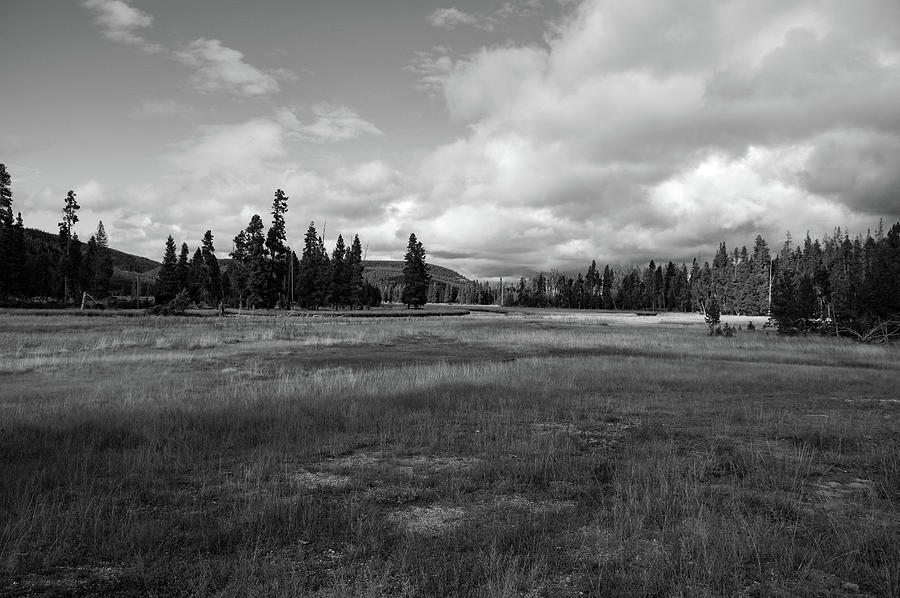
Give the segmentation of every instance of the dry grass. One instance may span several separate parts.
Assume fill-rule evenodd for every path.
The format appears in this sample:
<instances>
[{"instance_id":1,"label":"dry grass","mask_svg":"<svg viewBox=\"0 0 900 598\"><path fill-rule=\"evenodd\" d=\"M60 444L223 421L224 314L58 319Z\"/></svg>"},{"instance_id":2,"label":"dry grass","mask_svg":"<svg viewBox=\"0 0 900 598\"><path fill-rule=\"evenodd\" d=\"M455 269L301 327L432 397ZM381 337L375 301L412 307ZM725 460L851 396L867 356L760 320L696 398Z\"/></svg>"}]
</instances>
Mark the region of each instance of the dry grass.
<instances>
[{"instance_id":1,"label":"dry grass","mask_svg":"<svg viewBox=\"0 0 900 598\"><path fill-rule=\"evenodd\" d=\"M700 318L629 318L591 314L485 314L443 319L161 318L43 317L2 313L0 324L0 595L525 596L900 595L900 466L898 349L815 337L783 338L760 331L710 339Z\"/></svg>"}]
</instances>

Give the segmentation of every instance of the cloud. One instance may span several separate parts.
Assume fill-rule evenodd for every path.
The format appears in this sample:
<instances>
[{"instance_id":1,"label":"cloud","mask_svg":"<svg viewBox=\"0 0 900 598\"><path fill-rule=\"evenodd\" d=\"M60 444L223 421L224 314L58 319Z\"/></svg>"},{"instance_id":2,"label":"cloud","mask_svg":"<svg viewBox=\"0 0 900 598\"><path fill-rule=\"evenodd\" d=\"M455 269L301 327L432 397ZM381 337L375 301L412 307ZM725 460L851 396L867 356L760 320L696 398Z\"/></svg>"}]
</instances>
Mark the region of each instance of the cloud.
<instances>
[{"instance_id":1,"label":"cloud","mask_svg":"<svg viewBox=\"0 0 900 598\"><path fill-rule=\"evenodd\" d=\"M801 183L810 193L831 198L851 208L876 215L897 214L900 195L900 135L867 129L832 130L813 140L809 158L800 171Z\"/></svg>"},{"instance_id":2,"label":"cloud","mask_svg":"<svg viewBox=\"0 0 900 598\"><path fill-rule=\"evenodd\" d=\"M163 50L162 46L148 42L134 31L150 27L153 22L153 17L121 0L85 0L83 5L94 13L97 24L103 28L105 36L109 39L136 47L149 54L159 53Z\"/></svg>"},{"instance_id":3,"label":"cloud","mask_svg":"<svg viewBox=\"0 0 900 598\"><path fill-rule=\"evenodd\" d=\"M443 92L445 80L453 70L454 62L450 55L450 49L443 46L434 46L431 51L418 51L408 65L404 67L404 71L411 73L417 77L415 88L426 93L429 97L436 98Z\"/></svg>"},{"instance_id":4,"label":"cloud","mask_svg":"<svg viewBox=\"0 0 900 598\"><path fill-rule=\"evenodd\" d=\"M383 132L374 125L361 117L355 109L346 106L323 103L312 106L312 112L318 118L311 124L303 124L297 117L292 110L286 108L279 110L279 120L295 135L303 139L318 142L339 142L358 138L365 135L382 136Z\"/></svg>"},{"instance_id":5,"label":"cloud","mask_svg":"<svg viewBox=\"0 0 900 598\"><path fill-rule=\"evenodd\" d=\"M852 9L840 2L733 2L729 3L587 0L547 34L547 45L507 45L484 48L462 57L434 51L418 54L407 70L418 75L422 89L443 96L449 116L467 127L465 135L432 151L417 174L422 184L417 211L444 252L452 252L451 236L472 253L495 256L477 267L486 275L505 262L581 268L592 258L615 261L708 256L720 240L749 244L757 233L776 244L787 229L800 226L825 235L835 226L862 226L876 216L900 217L897 168L900 158L900 30L900 6L889 0L867 0ZM458 232L467 217L479 224Z\"/></svg>"},{"instance_id":6,"label":"cloud","mask_svg":"<svg viewBox=\"0 0 900 598\"><path fill-rule=\"evenodd\" d=\"M160 159L167 168L166 175L144 185L124 188L88 181L76 188L80 198L108 226L116 247L157 258L161 255L163 241L169 233L194 248L207 229L214 231L220 257L230 251L231 239L246 225L253 214L260 214L266 223L275 188L282 188L289 196L288 240L292 243L300 243L309 220L317 220L320 232L326 219L329 245L342 232L346 239L356 232L372 249L371 255L378 255L378 246L388 251L403 250L393 239L396 228L396 204L401 203L409 185L408 178L388 163L378 159L347 163L340 166L315 168L296 163L291 157L290 144L292 129L279 118L254 118L242 122L199 127L184 139L172 145ZM49 218L57 218L65 192L54 191L48 194Z\"/></svg>"},{"instance_id":7,"label":"cloud","mask_svg":"<svg viewBox=\"0 0 900 598\"><path fill-rule=\"evenodd\" d=\"M149 54L166 53L168 57L195 70L191 83L196 90L205 93L226 93L245 98L255 98L268 96L280 91L279 82L295 82L299 76L291 69L281 68L264 71L244 61L244 54L226 46L219 40L198 38L180 50L170 52L161 45L148 42L134 31L151 27L154 20L152 16L132 6L123 0L84 0L83 5L96 14L96 21L104 30L104 34L108 39L134 46Z\"/></svg>"},{"instance_id":8,"label":"cloud","mask_svg":"<svg viewBox=\"0 0 900 598\"><path fill-rule=\"evenodd\" d=\"M163 159L172 168L181 173L187 173L193 178L204 178L216 173L224 175L228 184L262 172L269 161L283 157L287 153L284 145L285 131L279 123L265 118L256 118L239 124L201 127L194 137L175 144L172 149Z\"/></svg>"},{"instance_id":9,"label":"cloud","mask_svg":"<svg viewBox=\"0 0 900 598\"><path fill-rule=\"evenodd\" d=\"M506 2L496 11L496 15L502 19L507 19L515 17L530 17L540 14L542 7L540 0L511 0Z\"/></svg>"},{"instance_id":10,"label":"cloud","mask_svg":"<svg viewBox=\"0 0 900 598\"><path fill-rule=\"evenodd\" d=\"M485 31L493 31L495 28L495 22L493 18L482 14L465 12L460 10L455 7L449 8L438 8L428 15L427 20L431 26L448 30L452 30L461 25L472 26Z\"/></svg>"},{"instance_id":11,"label":"cloud","mask_svg":"<svg viewBox=\"0 0 900 598\"><path fill-rule=\"evenodd\" d=\"M191 42L185 49L174 53L175 59L185 65L196 69L191 81L196 90L206 93L228 93L247 98L261 97L273 94L281 90L276 77L245 62L243 53L225 46L219 40L201 38Z\"/></svg>"}]
</instances>

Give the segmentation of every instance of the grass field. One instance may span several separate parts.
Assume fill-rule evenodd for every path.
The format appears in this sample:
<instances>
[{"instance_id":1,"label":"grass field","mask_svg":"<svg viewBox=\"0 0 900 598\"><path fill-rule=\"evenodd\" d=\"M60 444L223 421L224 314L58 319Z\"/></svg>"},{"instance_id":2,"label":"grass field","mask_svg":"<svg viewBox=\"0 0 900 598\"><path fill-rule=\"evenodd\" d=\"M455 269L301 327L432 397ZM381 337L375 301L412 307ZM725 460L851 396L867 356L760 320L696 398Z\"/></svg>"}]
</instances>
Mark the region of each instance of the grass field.
<instances>
[{"instance_id":1,"label":"grass field","mask_svg":"<svg viewBox=\"0 0 900 598\"><path fill-rule=\"evenodd\" d=\"M699 316L626 317L603 313L514 312L406 319L258 317L190 318L0 315L0 595L5 596L786 596L900 596L900 349L862 344L821 337L784 338L761 330L709 338Z\"/></svg>"}]
</instances>

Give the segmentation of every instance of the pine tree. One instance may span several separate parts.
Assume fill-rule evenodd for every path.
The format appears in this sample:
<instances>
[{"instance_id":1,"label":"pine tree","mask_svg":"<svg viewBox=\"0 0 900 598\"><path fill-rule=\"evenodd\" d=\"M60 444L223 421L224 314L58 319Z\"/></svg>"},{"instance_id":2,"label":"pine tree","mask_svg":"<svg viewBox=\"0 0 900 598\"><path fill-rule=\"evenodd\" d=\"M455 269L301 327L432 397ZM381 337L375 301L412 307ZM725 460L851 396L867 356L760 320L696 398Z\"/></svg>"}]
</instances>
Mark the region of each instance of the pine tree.
<instances>
[{"instance_id":1,"label":"pine tree","mask_svg":"<svg viewBox=\"0 0 900 598\"><path fill-rule=\"evenodd\" d=\"M207 274L201 249L198 246L189 262L186 288L191 302L203 305L209 303L207 289Z\"/></svg>"},{"instance_id":2,"label":"pine tree","mask_svg":"<svg viewBox=\"0 0 900 598\"><path fill-rule=\"evenodd\" d=\"M157 305L163 305L174 299L178 292L178 279L176 249L175 242L170 234L165 243L165 249L161 267L157 276L155 299Z\"/></svg>"},{"instance_id":3,"label":"pine tree","mask_svg":"<svg viewBox=\"0 0 900 598\"><path fill-rule=\"evenodd\" d=\"M780 256L773 268L774 272L772 286L771 316L776 322L779 332L787 332L797 330L799 315L794 271L789 262L788 267L783 267Z\"/></svg>"},{"instance_id":4,"label":"pine tree","mask_svg":"<svg viewBox=\"0 0 900 598\"><path fill-rule=\"evenodd\" d=\"M766 241L757 234L751 259L750 276L750 282L748 290L749 304L749 314L754 315L762 315L767 313L769 309L769 299L771 258Z\"/></svg>"},{"instance_id":5,"label":"pine tree","mask_svg":"<svg viewBox=\"0 0 900 598\"><path fill-rule=\"evenodd\" d=\"M27 259L24 229L21 213L18 213L16 221L12 228L11 235L11 239L9 243L9 259L7 263L8 281L9 286L8 291L13 295L22 295L26 293L27 275ZM42 276L46 278L49 273L45 271Z\"/></svg>"},{"instance_id":6,"label":"pine tree","mask_svg":"<svg viewBox=\"0 0 900 598\"><path fill-rule=\"evenodd\" d=\"M733 310L730 304L731 286L731 282L733 278L732 265L732 259L726 248L726 244L722 241L712 264L710 293L715 296L719 307L722 313L732 313Z\"/></svg>"},{"instance_id":7,"label":"pine tree","mask_svg":"<svg viewBox=\"0 0 900 598\"><path fill-rule=\"evenodd\" d=\"M709 334L712 335L716 333L719 328L720 322L720 309L719 302L714 294L709 300L707 304L706 311L705 320L709 328Z\"/></svg>"},{"instance_id":8,"label":"pine tree","mask_svg":"<svg viewBox=\"0 0 900 598\"><path fill-rule=\"evenodd\" d=\"M270 302L286 305L288 292L289 251L286 242L286 228L284 214L288 211L287 204L288 198L281 189L276 189L272 209L272 224L268 231L266 241L266 247L269 251L271 275L271 288L269 292Z\"/></svg>"},{"instance_id":9,"label":"pine tree","mask_svg":"<svg viewBox=\"0 0 900 598\"><path fill-rule=\"evenodd\" d=\"M79 278L80 287L84 290L92 294L95 292L93 285L95 278L98 259L98 247L95 237L91 236L86 247L86 252L80 265Z\"/></svg>"},{"instance_id":10,"label":"pine tree","mask_svg":"<svg viewBox=\"0 0 900 598\"><path fill-rule=\"evenodd\" d=\"M613 283L613 273L608 264L604 268L602 283L602 291L603 305L604 309L615 309L615 304L613 297L612 289Z\"/></svg>"},{"instance_id":11,"label":"pine tree","mask_svg":"<svg viewBox=\"0 0 900 598\"><path fill-rule=\"evenodd\" d=\"M176 267L177 292L188 289L189 285L190 263L190 253L187 243L182 243Z\"/></svg>"},{"instance_id":12,"label":"pine tree","mask_svg":"<svg viewBox=\"0 0 900 598\"><path fill-rule=\"evenodd\" d=\"M264 230L264 226L259 215L254 215L246 229L247 267L248 265L247 294L246 302L250 306L266 306L271 304L267 298L271 289L271 277L270 264L266 254Z\"/></svg>"},{"instance_id":13,"label":"pine tree","mask_svg":"<svg viewBox=\"0 0 900 598\"><path fill-rule=\"evenodd\" d=\"M317 301L316 285L319 278L318 273L321 262L319 251L318 237L314 222L311 222L304 237L304 245L299 262L299 266L296 277L296 290L297 300L304 309L317 309L320 305Z\"/></svg>"},{"instance_id":14,"label":"pine tree","mask_svg":"<svg viewBox=\"0 0 900 598\"><path fill-rule=\"evenodd\" d=\"M232 301L236 300L237 306L242 306L247 293L248 279L248 259L249 253L247 245L247 240L246 231L242 230L233 239L233 246L230 255L232 261L228 271L229 291Z\"/></svg>"},{"instance_id":15,"label":"pine tree","mask_svg":"<svg viewBox=\"0 0 900 598\"><path fill-rule=\"evenodd\" d=\"M97 250L97 254L96 263L94 269L94 279L91 286L96 297L104 297L109 294L111 281L114 272L112 258L108 245L108 237L102 221L100 221L95 235Z\"/></svg>"},{"instance_id":16,"label":"pine tree","mask_svg":"<svg viewBox=\"0 0 900 598\"><path fill-rule=\"evenodd\" d=\"M330 293L331 303L336 307L340 307L348 303L349 289L349 274L346 261L347 255L346 256L347 249L341 235L339 234L332 254L331 263L331 276Z\"/></svg>"},{"instance_id":17,"label":"pine tree","mask_svg":"<svg viewBox=\"0 0 900 598\"><path fill-rule=\"evenodd\" d=\"M0 162L0 298L4 298L13 292L13 285L11 267L14 260L13 249L14 225L13 220L11 178L4 164Z\"/></svg>"},{"instance_id":18,"label":"pine tree","mask_svg":"<svg viewBox=\"0 0 900 598\"><path fill-rule=\"evenodd\" d=\"M5 164L0 163L0 229L14 226L12 209L13 197L11 185L11 176L7 170Z\"/></svg>"},{"instance_id":19,"label":"pine tree","mask_svg":"<svg viewBox=\"0 0 900 598\"><path fill-rule=\"evenodd\" d=\"M358 235L355 234L348 253L347 261L348 279L348 302L353 308L362 307L363 280L362 247Z\"/></svg>"},{"instance_id":20,"label":"pine tree","mask_svg":"<svg viewBox=\"0 0 900 598\"><path fill-rule=\"evenodd\" d=\"M408 306L419 307L427 303L427 294L430 281L430 275L425 260L426 255L422 245L413 232L409 238L407 250L404 260L403 277L403 286L402 301Z\"/></svg>"},{"instance_id":21,"label":"pine tree","mask_svg":"<svg viewBox=\"0 0 900 598\"><path fill-rule=\"evenodd\" d=\"M204 262L206 277L206 290L209 301L213 304L217 304L223 299L223 288L221 272L215 253L215 249L213 243L213 236L210 230L206 230L201 242L203 262Z\"/></svg>"},{"instance_id":22,"label":"pine tree","mask_svg":"<svg viewBox=\"0 0 900 598\"><path fill-rule=\"evenodd\" d=\"M326 305L330 297L331 275L331 266L330 262L323 238L319 236L316 241L316 246L315 255L317 260L317 264L315 273L314 300L317 307Z\"/></svg>"},{"instance_id":23,"label":"pine tree","mask_svg":"<svg viewBox=\"0 0 900 598\"><path fill-rule=\"evenodd\" d=\"M63 284L62 295L64 301L68 301L69 297L78 294L77 280L80 269L81 256L80 245L73 231L74 224L78 222L77 210L80 209L74 191L69 190L65 202L62 220L58 223L59 229L59 241L61 256L60 268L63 275Z\"/></svg>"}]
</instances>

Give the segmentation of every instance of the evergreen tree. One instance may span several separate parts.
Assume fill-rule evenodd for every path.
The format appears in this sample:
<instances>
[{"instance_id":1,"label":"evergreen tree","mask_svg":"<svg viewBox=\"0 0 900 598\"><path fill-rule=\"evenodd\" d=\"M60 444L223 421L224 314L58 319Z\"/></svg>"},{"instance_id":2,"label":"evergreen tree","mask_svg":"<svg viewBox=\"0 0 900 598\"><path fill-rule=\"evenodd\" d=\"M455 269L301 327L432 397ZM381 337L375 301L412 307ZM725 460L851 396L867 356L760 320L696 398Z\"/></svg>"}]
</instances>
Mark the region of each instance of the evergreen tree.
<instances>
[{"instance_id":1,"label":"evergreen tree","mask_svg":"<svg viewBox=\"0 0 900 598\"><path fill-rule=\"evenodd\" d=\"M198 246L189 262L186 289L191 302L203 305L209 303L207 288L207 278L206 269L201 249Z\"/></svg>"},{"instance_id":2,"label":"evergreen tree","mask_svg":"<svg viewBox=\"0 0 900 598\"><path fill-rule=\"evenodd\" d=\"M797 296L797 289L795 283L795 274L792 267L793 262L789 260L788 267L783 267L780 256L776 266L772 268L776 273L773 278L772 287L771 316L776 322L779 332L786 332L796 330L798 326L799 314Z\"/></svg>"},{"instance_id":3,"label":"evergreen tree","mask_svg":"<svg viewBox=\"0 0 900 598\"><path fill-rule=\"evenodd\" d=\"M348 303L349 293L349 274L346 261L347 255L347 249L341 234L339 234L332 254L331 263L331 274L330 291L331 303L336 307L340 307Z\"/></svg>"},{"instance_id":4,"label":"evergreen tree","mask_svg":"<svg viewBox=\"0 0 900 598\"><path fill-rule=\"evenodd\" d=\"M244 300L246 296L248 283L248 265L249 253L247 245L247 238L246 231L242 230L233 238L233 248L229 255L233 259L227 273L229 285L227 286L232 302L236 299L236 304L240 306L244 305Z\"/></svg>"},{"instance_id":5,"label":"evergreen tree","mask_svg":"<svg viewBox=\"0 0 900 598\"><path fill-rule=\"evenodd\" d=\"M799 327L805 329L810 327L813 320L818 319L819 315L819 304L817 292L812 277L805 273L799 276L797 283L796 296L796 313L797 323Z\"/></svg>"},{"instance_id":6,"label":"evergreen tree","mask_svg":"<svg viewBox=\"0 0 900 598\"><path fill-rule=\"evenodd\" d=\"M13 218L13 213L12 209L13 197L11 185L11 176L7 170L5 164L0 163L0 229L4 229L8 227L12 227L14 223Z\"/></svg>"},{"instance_id":7,"label":"evergreen tree","mask_svg":"<svg viewBox=\"0 0 900 598\"><path fill-rule=\"evenodd\" d=\"M92 284L93 292L96 297L104 297L109 295L111 281L114 271L112 257L109 250L108 243L108 237L102 221L100 220L95 236L97 251L96 263L94 267L94 278Z\"/></svg>"},{"instance_id":8,"label":"evergreen tree","mask_svg":"<svg viewBox=\"0 0 900 598\"><path fill-rule=\"evenodd\" d=\"M60 269L63 275L63 284L62 295L64 301L68 301L69 297L77 295L79 291L77 283L80 270L81 255L80 244L73 232L73 225L78 222L77 210L81 208L77 203L75 191L69 190L65 202L62 219L59 223Z\"/></svg>"},{"instance_id":9,"label":"evergreen tree","mask_svg":"<svg viewBox=\"0 0 900 598\"><path fill-rule=\"evenodd\" d=\"M11 267L14 260L13 247L14 227L12 207L12 200L11 177L4 164L0 162L0 300L13 292L12 272Z\"/></svg>"},{"instance_id":10,"label":"evergreen tree","mask_svg":"<svg viewBox=\"0 0 900 598\"><path fill-rule=\"evenodd\" d=\"M327 304L330 296L331 274L331 266L323 238L319 236L316 243L316 251L317 265L315 275L314 297L316 306L323 306Z\"/></svg>"},{"instance_id":11,"label":"evergreen tree","mask_svg":"<svg viewBox=\"0 0 900 598\"><path fill-rule=\"evenodd\" d=\"M271 262L271 281L272 287L269 294L271 302L286 305L288 300L288 294L289 250L286 244L286 228L284 214L288 211L287 204L288 198L281 189L276 189L272 209L272 224L267 233L266 244Z\"/></svg>"},{"instance_id":12,"label":"evergreen tree","mask_svg":"<svg viewBox=\"0 0 900 598\"><path fill-rule=\"evenodd\" d=\"M348 303L354 308L363 306L362 296L364 283L363 278L362 247L358 235L355 234L348 253L347 261L348 279Z\"/></svg>"},{"instance_id":13,"label":"evergreen tree","mask_svg":"<svg viewBox=\"0 0 900 598\"><path fill-rule=\"evenodd\" d=\"M170 234L165 243L165 249L161 267L157 276L155 291L155 300L157 305L163 305L174 299L178 292L178 279L176 249L175 242Z\"/></svg>"},{"instance_id":14,"label":"evergreen tree","mask_svg":"<svg viewBox=\"0 0 900 598\"><path fill-rule=\"evenodd\" d=\"M712 263L711 276L711 283L710 294L715 296L718 306L723 313L732 313L732 306L730 305L731 283L733 275L732 270L732 259L727 250L726 244L722 241Z\"/></svg>"},{"instance_id":15,"label":"evergreen tree","mask_svg":"<svg viewBox=\"0 0 900 598\"><path fill-rule=\"evenodd\" d=\"M304 245L300 260L296 280L296 292L297 300L304 309L316 309L321 305L317 300L316 286L319 278L318 273L321 264L318 237L314 222L311 222L304 237Z\"/></svg>"},{"instance_id":16,"label":"evergreen tree","mask_svg":"<svg viewBox=\"0 0 900 598\"><path fill-rule=\"evenodd\" d=\"M653 309L654 305L656 292L655 283L655 275L656 267L655 262L651 260L646 270L644 270L642 280L642 289L643 295L641 301L640 308Z\"/></svg>"},{"instance_id":17,"label":"evergreen tree","mask_svg":"<svg viewBox=\"0 0 900 598\"><path fill-rule=\"evenodd\" d=\"M215 249L213 243L213 236L210 230L206 230L201 242L202 256L205 268L206 280L206 289L208 300L213 304L217 304L223 299L223 290L222 277L218 261L215 255Z\"/></svg>"},{"instance_id":18,"label":"evergreen tree","mask_svg":"<svg viewBox=\"0 0 900 598\"><path fill-rule=\"evenodd\" d=\"M709 328L709 334L713 336L719 328L721 311L718 301L714 294L708 301L706 309L705 320Z\"/></svg>"},{"instance_id":19,"label":"evergreen tree","mask_svg":"<svg viewBox=\"0 0 900 598\"><path fill-rule=\"evenodd\" d=\"M767 313L769 309L769 299L771 258L766 241L757 234L751 259L750 276L750 282L748 290L748 312L752 315L762 315Z\"/></svg>"},{"instance_id":20,"label":"evergreen tree","mask_svg":"<svg viewBox=\"0 0 900 598\"><path fill-rule=\"evenodd\" d=\"M613 283L613 273L608 264L604 268L602 283L602 296L604 309L615 309L615 304L613 297L612 289Z\"/></svg>"},{"instance_id":21,"label":"evergreen tree","mask_svg":"<svg viewBox=\"0 0 900 598\"><path fill-rule=\"evenodd\" d=\"M665 308L664 299L664 278L662 268L659 264L653 274L653 285L654 289L653 296L653 302L651 308L655 310Z\"/></svg>"},{"instance_id":22,"label":"evergreen tree","mask_svg":"<svg viewBox=\"0 0 900 598\"><path fill-rule=\"evenodd\" d=\"M265 244L266 238L263 232L264 226L259 215L254 215L246 228L247 272L247 294L246 301L249 306L266 306L271 304L267 299L271 289L271 279L270 264L267 258Z\"/></svg>"},{"instance_id":23,"label":"evergreen tree","mask_svg":"<svg viewBox=\"0 0 900 598\"><path fill-rule=\"evenodd\" d=\"M689 312L692 310L691 299L691 287L689 281L689 276L686 264L684 262L679 270L676 281L677 309L682 312Z\"/></svg>"},{"instance_id":24,"label":"evergreen tree","mask_svg":"<svg viewBox=\"0 0 900 598\"><path fill-rule=\"evenodd\" d=\"M189 288L190 258L189 248L187 243L182 243L176 267L177 292Z\"/></svg>"},{"instance_id":25,"label":"evergreen tree","mask_svg":"<svg viewBox=\"0 0 900 598\"><path fill-rule=\"evenodd\" d=\"M419 307L426 303L428 287L430 282L430 275L425 260L426 255L423 247L413 232L409 238L407 250L404 258L403 279L404 286L401 301L408 306Z\"/></svg>"},{"instance_id":26,"label":"evergreen tree","mask_svg":"<svg viewBox=\"0 0 900 598\"><path fill-rule=\"evenodd\" d=\"M96 273L96 268L98 261L98 247L95 237L91 236L86 247L86 252L80 265L79 278L80 287L91 294L95 292L93 285Z\"/></svg>"}]
</instances>

